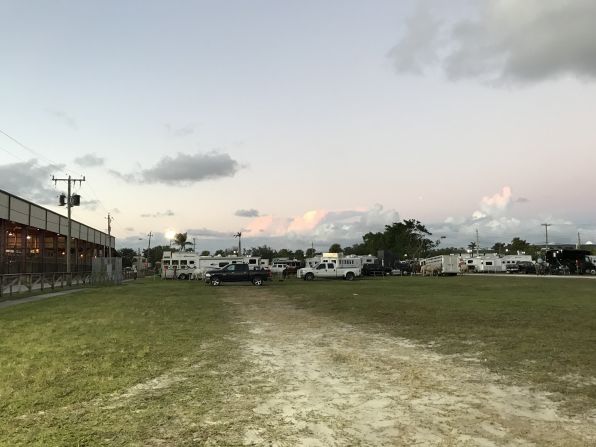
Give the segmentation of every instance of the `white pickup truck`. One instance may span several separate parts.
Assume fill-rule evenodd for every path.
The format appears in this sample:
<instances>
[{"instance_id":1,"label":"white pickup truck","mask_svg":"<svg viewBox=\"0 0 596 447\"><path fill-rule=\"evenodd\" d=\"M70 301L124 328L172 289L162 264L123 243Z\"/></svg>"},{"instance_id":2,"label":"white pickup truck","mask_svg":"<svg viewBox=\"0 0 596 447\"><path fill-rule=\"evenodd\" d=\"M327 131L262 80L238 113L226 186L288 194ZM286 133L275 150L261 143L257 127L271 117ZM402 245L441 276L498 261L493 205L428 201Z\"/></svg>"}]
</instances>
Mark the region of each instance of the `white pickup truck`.
<instances>
[{"instance_id":1,"label":"white pickup truck","mask_svg":"<svg viewBox=\"0 0 596 447\"><path fill-rule=\"evenodd\" d=\"M351 267L337 266L336 263L330 262L322 262L313 267L307 267L299 269L297 273L298 278L302 278L307 281L315 280L315 278L344 279L350 281L354 280L357 277L361 276L361 271L360 267Z\"/></svg>"}]
</instances>

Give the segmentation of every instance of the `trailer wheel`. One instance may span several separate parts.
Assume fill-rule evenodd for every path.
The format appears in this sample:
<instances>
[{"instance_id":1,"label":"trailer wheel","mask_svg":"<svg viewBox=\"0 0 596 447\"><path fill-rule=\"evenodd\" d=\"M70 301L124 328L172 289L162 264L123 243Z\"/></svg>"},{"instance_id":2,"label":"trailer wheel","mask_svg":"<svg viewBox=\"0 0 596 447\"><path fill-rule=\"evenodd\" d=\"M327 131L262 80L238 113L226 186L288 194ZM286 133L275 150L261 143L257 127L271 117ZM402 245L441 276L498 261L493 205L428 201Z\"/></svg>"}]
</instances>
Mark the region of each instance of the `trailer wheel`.
<instances>
[{"instance_id":1,"label":"trailer wheel","mask_svg":"<svg viewBox=\"0 0 596 447\"><path fill-rule=\"evenodd\" d=\"M353 272L348 272L347 274L346 272L345 279L349 281L355 280L354 279L355 276Z\"/></svg>"},{"instance_id":2,"label":"trailer wheel","mask_svg":"<svg viewBox=\"0 0 596 447\"><path fill-rule=\"evenodd\" d=\"M263 283L263 279L259 277L255 277L252 282L254 286L261 286Z\"/></svg>"},{"instance_id":3,"label":"trailer wheel","mask_svg":"<svg viewBox=\"0 0 596 447\"><path fill-rule=\"evenodd\" d=\"M215 277L211 278L211 285L214 286L219 286L221 283L221 279L218 277Z\"/></svg>"},{"instance_id":4,"label":"trailer wheel","mask_svg":"<svg viewBox=\"0 0 596 447\"><path fill-rule=\"evenodd\" d=\"M188 279L187 274L182 274L178 276L178 279L181 280L186 280Z\"/></svg>"},{"instance_id":5,"label":"trailer wheel","mask_svg":"<svg viewBox=\"0 0 596 447\"><path fill-rule=\"evenodd\" d=\"M314 274L309 272L309 273L306 274L304 278L306 281L310 281L314 280Z\"/></svg>"}]
</instances>

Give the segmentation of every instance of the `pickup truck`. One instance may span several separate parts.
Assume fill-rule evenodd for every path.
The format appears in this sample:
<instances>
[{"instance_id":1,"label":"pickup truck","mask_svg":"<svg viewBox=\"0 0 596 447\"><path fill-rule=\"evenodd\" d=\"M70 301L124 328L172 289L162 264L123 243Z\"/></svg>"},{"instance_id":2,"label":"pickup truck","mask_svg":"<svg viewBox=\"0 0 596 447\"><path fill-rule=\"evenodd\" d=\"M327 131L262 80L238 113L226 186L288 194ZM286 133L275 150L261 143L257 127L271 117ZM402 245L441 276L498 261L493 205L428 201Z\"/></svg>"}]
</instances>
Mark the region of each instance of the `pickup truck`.
<instances>
[{"instance_id":1,"label":"pickup truck","mask_svg":"<svg viewBox=\"0 0 596 447\"><path fill-rule=\"evenodd\" d=\"M323 262L313 267L306 267L298 270L297 276L307 281L313 280L316 278L325 278L344 279L350 281L354 280L357 276L361 276L361 269L357 267L337 267L335 263L329 262Z\"/></svg>"},{"instance_id":2,"label":"pickup truck","mask_svg":"<svg viewBox=\"0 0 596 447\"><path fill-rule=\"evenodd\" d=\"M204 275L205 282L214 286L218 286L225 282L250 282L257 286L261 286L264 281L268 280L270 276L270 272L263 269L251 270L248 264L240 263L235 264L229 264L220 269L211 270L207 271Z\"/></svg>"}]
</instances>

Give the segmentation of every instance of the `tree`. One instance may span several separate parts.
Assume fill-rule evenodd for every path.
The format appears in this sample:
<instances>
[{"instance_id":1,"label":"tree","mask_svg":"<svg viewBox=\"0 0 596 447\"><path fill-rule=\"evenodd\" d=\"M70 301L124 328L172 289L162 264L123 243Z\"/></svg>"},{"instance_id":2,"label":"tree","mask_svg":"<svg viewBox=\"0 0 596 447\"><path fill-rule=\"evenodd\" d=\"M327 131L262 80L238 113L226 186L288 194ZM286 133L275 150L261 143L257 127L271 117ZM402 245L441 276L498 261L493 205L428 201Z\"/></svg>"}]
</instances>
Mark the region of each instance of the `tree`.
<instances>
[{"instance_id":1,"label":"tree","mask_svg":"<svg viewBox=\"0 0 596 447\"><path fill-rule=\"evenodd\" d=\"M298 250L295 251L294 254L295 259L302 260L306 259L305 258L305 254L303 250L298 249Z\"/></svg>"},{"instance_id":2,"label":"tree","mask_svg":"<svg viewBox=\"0 0 596 447\"><path fill-rule=\"evenodd\" d=\"M432 234L420 221L413 219L406 219L401 222L396 222L391 225L387 225L383 233L378 232L376 233L369 232L363 236L363 247L356 247L360 254L375 254L380 250L390 250L400 258L404 257L415 258L426 256L433 248L437 246L437 242L429 238Z\"/></svg>"},{"instance_id":3,"label":"tree","mask_svg":"<svg viewBox=\"0 0 596 447\"><path fill-rule=\"evenodd\" d=\"M511 242L511 243L507 245L507 250L513 254L514 254L518 252L522 252L529 253L531 250L531 245L527 241L523 240L518 237L514 237Z\"/></svg>"},{"instance_id":4,"label":"tree","mask_svg":"<svg viewBox=\"0 0 596 447\"><path fill-rule=\"evenodd\" d=\"M331 253L341 253L342 251L342 249L340 245L341 244L335 243L330 246L329 251Z\"/></svg>"},{"instance_id":5,"label":"tree","mask_svg":"<svg viewBox=\"0 0 596 447\"><path fill-rule=\"evenodd\" d=\"M210 251L208 250L203 250L200 255L203 256L208 256L210 255Z\"/></svg>"},{"instance_id":6,"label":"tree","mask_svg":"<svg viewBox=\"0 0 596 447\"><path fill-rule=\"evenodd\" d=\"M137 253L134 249L130 248L123 248L118 251L118 252L122 259L122 266L123 268L128 267L132 267L133 262L134 258L137 254Z\"/></svg>"},{"instance_id":7,"label":"tree","mask_svg":"<svg viewBox=\"0 0 596 447\"><path fill-rule=\"evenodd\" d=\"M151 266L155 266L156 262L160 262L162 260L164 251L170 251L170 248L167 246L156 246L149 249L144 249L143 254L147 258L148 262Z\"/></svg>"},{"instance_id":8,"label":"tree","mask_svg":"<svg viewBox=\"0 0 596 447\"><path fill-rule=\"evenodd\" d=\"M472 254L478 248L476 242L473 241L468 244L468 249L471 250Z\"/></svg>"},{"instance_id":9,"label":"tree","mask_svg":"<svg viewBox=\"0 0 596 447\"><path fill-rule=\"evenodd\" d=\"M269 247L270 246L265 245L254 248L254 247L249 250L252 252L252 256L262 257L260 258L265 259L272 260L274 256L274 251Z\"/></svg>"},{"instance_id":10,"label":"tree","mask_svg":"<svg viewBox=\"0 0 596 447\"><path fill-rule=\"evenodd\" d=\"M316 252L317 251L313 248L308 248L305 253L305 258L311 258L315 256Z\"/></svg>"},{"instance_id":11,"label":"tree","mask_svg":"<svg viewBox=\"0 0 596 447\"><path fill-rule=\"evenodd\" d=\"M493 245L492 250L496 251L499 254L503 253L505 251L506 245L505 243L498 242Z\"/></svg>"},{"instance_id":12,"label":"tree","mask_svg":"<svg viewBox=\"0 0 596 447\"><path fill-rule=\"evenodd\" d=\"M187 241L187 233L176 233L174 237L174 243L178 246L180 247L180 251L186 251L186 247L192 245L193 245L192 242Z\"/></svg>"}]
</instances>

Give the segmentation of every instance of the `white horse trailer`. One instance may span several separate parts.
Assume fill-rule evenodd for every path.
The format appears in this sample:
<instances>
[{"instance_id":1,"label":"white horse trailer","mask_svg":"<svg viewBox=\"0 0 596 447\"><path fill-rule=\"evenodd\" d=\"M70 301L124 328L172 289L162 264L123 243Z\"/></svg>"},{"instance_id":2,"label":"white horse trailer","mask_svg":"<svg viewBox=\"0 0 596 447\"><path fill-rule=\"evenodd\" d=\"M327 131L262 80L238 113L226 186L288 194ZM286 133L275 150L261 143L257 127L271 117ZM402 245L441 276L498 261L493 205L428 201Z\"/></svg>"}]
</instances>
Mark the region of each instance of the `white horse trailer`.
<instances>
[{"instance_id":1,"label":"white horse trailer","mask_svg":"<svg viewBox=\"0 0 596 447\"><path fill-rule=\"evenodd\" d=\"M460 259L459 255L451 255L440 255L424 259L420 261L421 268L425 267L427 268L424 270L441 275L457 275L461 269L459 267Z\"/></svg>"},{"instance_id":2,"label":"white horse trailer","mask_svg":"<svg viewBox=\"0 0 596 447\"><path fill-rule=\"evenodd\" d=\"M161 279L179 279L183 280L192 278L199 267L199 257L196 253L186 252L178 252L164 251L162 256L161 271Z\"/></svg>"},{"instance_id":3,"label":"white horse trailer","mask_svg":"<svg viewBox=\"0 0 596 447\"><path fill-rule=\"evenodd\" d=\"M262 268L259 257L221 256L200 256L195 253L163 251L161 279L200 279L205 271L221 268L229 264L244 263L249 265L251 269L255 269Z\"/></svg>"}]
</instances>

